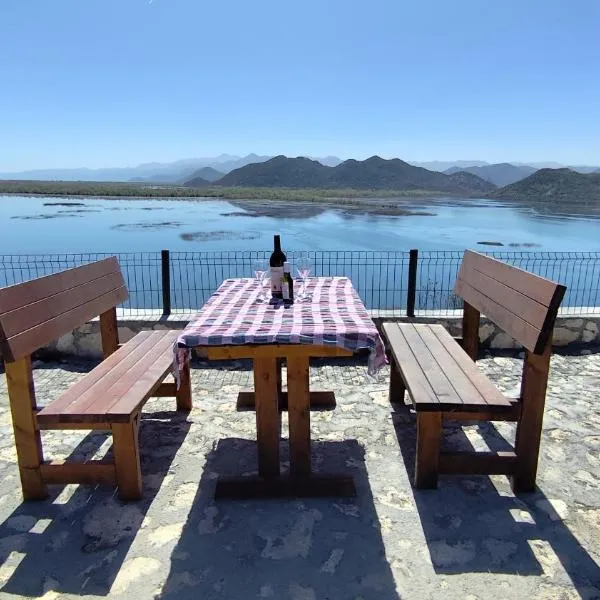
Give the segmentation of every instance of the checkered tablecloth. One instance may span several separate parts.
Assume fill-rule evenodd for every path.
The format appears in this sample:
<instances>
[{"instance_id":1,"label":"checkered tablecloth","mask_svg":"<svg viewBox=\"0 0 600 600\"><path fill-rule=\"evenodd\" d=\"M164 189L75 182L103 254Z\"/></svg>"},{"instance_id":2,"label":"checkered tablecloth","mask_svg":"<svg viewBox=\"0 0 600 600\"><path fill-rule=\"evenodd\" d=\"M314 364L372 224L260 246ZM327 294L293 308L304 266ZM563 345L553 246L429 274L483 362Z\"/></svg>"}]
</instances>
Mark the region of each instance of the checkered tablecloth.
<instances>
[{"instance_id":1,"label":"checkered tablecloth","mask_svg":"<svg viewBox=\"0 0 600 600\"><path fill-rule=\"evenodd\" d=\"M285 306L280 302L268 301L260 303L258 299L260 289L257 281L253 279L226 279L181 333L177 342L177 348L191 348L197 346L281 343L286 344L306 344L336 346L352 351L370 349L369 373L373 374L387 362L383 342L374 324L350 280L344 277L320 277L308 279L306 291L309 299L294 302L292 306ZM270 296L267 285L263 290Z\"/></svg>"}]
</instances>

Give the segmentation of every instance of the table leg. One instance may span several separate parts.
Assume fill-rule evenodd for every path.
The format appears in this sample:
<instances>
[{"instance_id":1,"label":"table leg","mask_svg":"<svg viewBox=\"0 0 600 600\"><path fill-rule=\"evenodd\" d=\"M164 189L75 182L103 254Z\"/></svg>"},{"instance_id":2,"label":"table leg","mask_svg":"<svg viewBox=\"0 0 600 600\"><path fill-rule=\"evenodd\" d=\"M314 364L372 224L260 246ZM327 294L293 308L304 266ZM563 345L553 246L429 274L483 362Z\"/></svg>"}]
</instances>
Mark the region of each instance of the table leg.
<instances>
[{"instance_id":1,"label":"table leg","mask_svg":"<svg viewBox=\"0 0 600 600\"><path fill-rule=\"evenodd\" d=\"M277 477L280 473L279 445L280 441L280 414L278 405L277 374L277 362L275 358L254 358L254 381L256 401L257 442L259 475L263 477Z\"/></svg>"},{"instance_id":2,"label":"table leg","mask_svg":"<svg viewBox=\"0 0 600 600\"><path fill-rule=\"evenodd\" d=\"M294 477L309 477L311 472L310 412L309 373L309 359L305 356L287 358L288 403L290 458L290 474Z\"/></svg>"}]
</instances>

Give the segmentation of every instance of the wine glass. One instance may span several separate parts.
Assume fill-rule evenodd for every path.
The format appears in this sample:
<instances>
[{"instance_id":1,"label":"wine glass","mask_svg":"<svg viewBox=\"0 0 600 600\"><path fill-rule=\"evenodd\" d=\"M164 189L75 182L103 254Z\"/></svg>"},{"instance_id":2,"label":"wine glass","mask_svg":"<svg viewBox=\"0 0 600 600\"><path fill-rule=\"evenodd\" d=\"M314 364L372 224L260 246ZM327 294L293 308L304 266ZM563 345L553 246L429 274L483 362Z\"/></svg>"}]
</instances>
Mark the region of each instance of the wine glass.
<instances>
[{"instance_id":1,"label":"wine glass","mask_svg":"<svg viewBox=\"0 0 600 600\"><path fill-rule=\"evenodd\" d=\"M301 252L298 256L296 260L296 268L299 276L302 282L302 286L301 291L299 295L299 299L302 300L306 299L310 296L306 293L306 288L307 284L306 281L311 271L311 264L309 254L306 252Z\"/></svg>"},{"instance_id":2,"label":"wine glass","mask_svg":"<svg viewBox=\"0 0 600 600\"><path fill-rule=\"evenodd\" d=\"M268 268L267 261L263 259L257 259L253 261L253 269L256 280L258 281L259 291L257 298L257 302L263 302L265 299L265 295L263 289L263 284Z\"/></svg>"}]
</instances>

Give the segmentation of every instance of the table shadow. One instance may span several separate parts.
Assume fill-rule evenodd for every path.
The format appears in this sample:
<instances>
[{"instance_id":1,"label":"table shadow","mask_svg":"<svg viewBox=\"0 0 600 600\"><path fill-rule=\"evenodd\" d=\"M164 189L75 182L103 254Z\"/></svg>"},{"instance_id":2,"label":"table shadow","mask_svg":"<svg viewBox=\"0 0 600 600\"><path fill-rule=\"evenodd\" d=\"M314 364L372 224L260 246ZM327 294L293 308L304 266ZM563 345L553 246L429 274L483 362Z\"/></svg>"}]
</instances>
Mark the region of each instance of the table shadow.
<instances>
[{"instance_id":1,"label":"table shadow","mask_svg":"<svg viewBox=\"0 0 600 600\"><path fill-rule=\"evenodd\" d=\"M495 484L489 476L440 475L437 490L412 490L434 570L439 574L498 573L521 575L545 575L544 563L548 555L548 547L558 557L569 579L563 582L567 585L574 585L583 598L594 587L600 585L600 568L565 523L553 509L543 491L538 488L531 494L512 495L507 477L495 476ZM416 443L416 417L406 406L396 406L392 417L403 460L412 483L413 480ZM444 446L459 451L472 451L473 447L459 423L444 424ZM491 422L483 422L478 425L477 430L492 451L512 450L512 446L502 436Z\"/></svg>"},{"instance_id":2,"label":"table shadow","mask_svg":"<svg viewBox=\"0 0 600 600\"><path fill-rule=\"evenodd\" d=\"M171 560L171 569L159 599L234 598L373 598L395 600L399 598L386 556L364 461L364 450L355 439L341 442L315 442L312 447L313 467L316 472L353 474L357 490L357 498L226 500L213 500L217 477L256 473L256 447L254 441L227 437L217 442L208 456L191 510ZM282 465L287 461L287 439L281 443Z\"/></svg>"},{"instance_id":3,"label":"table shadow","mask_svg":"<svg viewBox=\"0 0 600 600\"><path fill-rule=\"evenodd\" d=\"M173 411L143 413L139 434L143 483L143 498L137 502L124 503L117 498L115 488L108 486L49 486L50 496L46 500L22 502L0 526L0 564L5 563L3 569L15 567L0 591L30 598L45 595L47 585L57 593L81 595L107 595L126 557L128 551L190 427L186 414ZM90 432L70 454L69 459L84 460L91 457L109 437L108 432ZM14 566L14 555L23 555L23 559Z\"/></svg>"}]
</instances>

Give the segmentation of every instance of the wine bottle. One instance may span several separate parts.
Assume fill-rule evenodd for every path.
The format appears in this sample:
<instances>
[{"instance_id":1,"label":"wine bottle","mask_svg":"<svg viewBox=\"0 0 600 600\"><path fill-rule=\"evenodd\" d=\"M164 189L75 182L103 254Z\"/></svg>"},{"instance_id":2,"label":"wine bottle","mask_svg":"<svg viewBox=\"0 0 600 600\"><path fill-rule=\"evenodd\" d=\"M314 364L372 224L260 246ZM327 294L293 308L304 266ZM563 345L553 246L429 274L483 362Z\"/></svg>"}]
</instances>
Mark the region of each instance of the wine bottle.
<instances>
[{"instance_id":1,"label":"wine bottle","mask_svg":"<svg viewBox=\"0 0 600 600\"><path fill-rule=\"evenodd\" d=\"M271 294L273 298L279 299L283 299L282 290L283 268L287 256L281 251L280 235L274 235L274 250L270 257Z\"/></svg>"},{"instance_id":2,"label":"wine bottle","mask_svg":"<svg viewBox=\"0 0 600 600\"><path fill-rule=\"evenodd\" d=\"M292 304L294 299L293 290L293 279L291 275L291 269L289 263L286 261L283 266L282 293L284 303L288 304Z\"/></svg>"}]
</instances>

